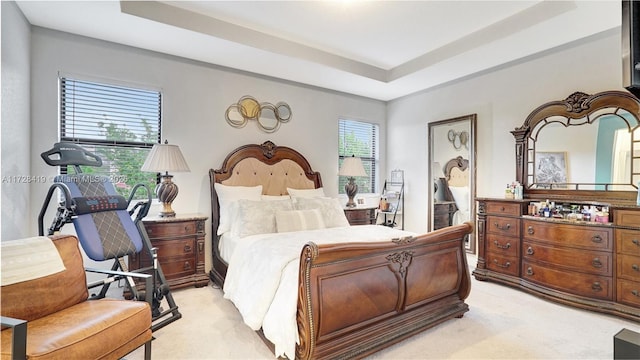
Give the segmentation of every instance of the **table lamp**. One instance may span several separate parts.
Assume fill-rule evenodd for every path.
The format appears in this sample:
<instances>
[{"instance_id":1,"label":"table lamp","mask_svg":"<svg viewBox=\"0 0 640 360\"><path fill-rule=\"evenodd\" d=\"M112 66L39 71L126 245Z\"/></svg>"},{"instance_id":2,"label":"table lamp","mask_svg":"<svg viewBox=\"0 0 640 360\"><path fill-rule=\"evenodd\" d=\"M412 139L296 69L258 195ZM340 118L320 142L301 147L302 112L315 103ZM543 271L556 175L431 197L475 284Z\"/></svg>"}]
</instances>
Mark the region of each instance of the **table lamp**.
<instances>
[{"instance_id":1,"label":"table lamp","mask_svg":"<svg viewBox=\"0 0 640 360\"><path fill-rule=\"evenodd\" d=\"M169 171L174 172L189 172L190 170L178 146L168 144L166 139L164 144L155 144L151 150L141 168L142 171L153 172L160 172L161 181L156 187L155 191L157 196L163 207L162 211L158 212L160 217L175 217L175 213L170 205L177 196L178 192L178 186L172 180L173 175L169 175ZM163 170L166 173L162 174Z\"/></svg>"},{"instance_id":2,"label":"table lamp","mask_svg":"<svg viewBox=\"0 0 640 360\"><path fill-rule=\"evenodd\" d=\"M368 176L363 166L361 159L352 155L352 157L348 157L344 158L342 166L339 171L339 176L348 176L348 182L345 186L345 191L348 197L348 202L346 203L346 207L356 207L356 203L354 202L354 198L358 191L358 187L355 183L355 177Z\"/></svg>"}]
</instances>

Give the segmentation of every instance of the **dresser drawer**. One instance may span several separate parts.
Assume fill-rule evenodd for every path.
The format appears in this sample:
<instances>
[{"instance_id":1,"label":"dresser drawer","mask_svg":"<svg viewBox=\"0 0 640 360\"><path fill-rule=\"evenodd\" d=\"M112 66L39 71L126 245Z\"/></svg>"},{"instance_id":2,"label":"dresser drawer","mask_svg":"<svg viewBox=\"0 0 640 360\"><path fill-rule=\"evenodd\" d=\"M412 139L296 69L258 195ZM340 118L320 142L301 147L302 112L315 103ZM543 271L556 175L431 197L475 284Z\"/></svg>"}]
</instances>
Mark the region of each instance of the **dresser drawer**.
<instances>
[{"instance_id":1,"label":"dresser drawer","mask_svg":"<svg viewBox=\"0 0 640 360\"><path fill-rule=\"evenodd\" d=\"M562 267L572 271L576 271L586 273L607 276L613 276L613 254L608 252L588 251L577 251L571 248L546 246L533 242L523 241L523 258L532 261L537 261L546 263L555 267Z\"/></svg>"},{"instance_id":2,"label":"dresser drawer","mask_svg":"<svg viewBox=\"0 0 640 360\"><path fill-rule=\"evenodd\" d=\"M520 237L520 228L521 220L516 218L501 217L495 216L487 216L487 222L486 227L487 233L491 233L498 234L503 236L507 236Z\"/></svg>"},{"instance_id":3,"label":"dresser drawer","mask_svg":"<svg viewBox=\"0 0 640 360\"><path fill-rule=\"evenodd\" d=\"M160 223L145 223L145 228L149 237L152 238L157 238L170 237L184 235L191 235L196 234L196 222L192 221L182 222L168 223L160 225Z\"/></svg>"},{"instance_id":4,"label":"dresser drawer","mask_svg":"<svg viewBox=\"0 0 640 360\"><path fill-rule=\"evenodd\" d=\"M487 250L496 254L500 254L503 256L508 256L517 257L519 253L519 238L507 237L496 234L489 233L486 237L486 246Z\"/></svg>"},{"instance_id":5,"label":"dresser drawer","mask_svg":"<svg viewBox=\"0 0 640 360\"><path fill-rule=\"evenodd\" d=\"M487 202L485 208L487 214L507 215L518 216L522 215L521 205L520 203L498 202Z\"/></svg>"},{"instance_id":6,"label":"dresser drawer","mask_svg":"<svg viewBox=\"0 0 640 360\"><path fill-rule=\"evenodd\" d=\"M519 274L519 263L517 257L504 256L499 254L495 254L489 251L486 255L486 264L487 268L493 271L517 277Z\"/></svg>"},{"instance_id":7,"label":"dresser drawer","mask_svg":"<svg viewBox=\"0 0 640 360\"><path fill-rule=\"evenodd\" d=\"M564 246L578 247L587 249L612 251L613 246L612 237L612 229L593 226L570 225L551 222L525 220L523 224L524 239L532 239L553 244L560 244Z\"/></svg>"},{"instance_id":8,"label":"dresser drawer","mask_svg":"<svg viewBox=\"0 0 640 360\"><path fill-rule=\"evenodd\" d=\"M616 229L615 233L617 248L617 253L624 253L632 255L640 255L640 230L620 229Z\"/></svg>"},{"instance_id":9,"label":"dresser drawer","mask_svg":"<svg viewBox=\"0 0 640 360\"><path fill-rule=\"evenodd\" d=\"M184 277L190 275L195 274L196 268L196 263L194 258L185 258L181 259L161 259L160 264L163 270L166 279L169 280Z\"/></svg>"},{"instance_id":10,"label":"dresser drawer","mask_svg":"<svg viewBox=\"0 0 640 360\"><path fill-rule=\"evenodd\" d=\"M635 227L640 227L640 211L634 210L615 210L614 215L614 223L617 225Z\"/></svg>"},{"instance_id":11,"label":"dresser drawer","mask_svg":"<svg viewBox=\"0 0 640 360\"><path fill-rule=\"evenodd\" d=\"M618 267L618 277L634 281L640 281L640 256L635 256L623 254L619 254L617 259Z\"/></svg>"},{"instance_id":12,"label":"dresser drawer","mask_svg":"<svg viewBox=\"0 0 640 360\"><path fill-rule=\"evenodd\" d=\"M640 307L640 282L629 281L622 279L618 279L617 284L617 302L624 303L636 307Z\"/></svg>"},{"instance_id":13,"label":"dresser drawer","mask_svg":"<svg viewBox=\"0 0 640 360\"><path fill-rule=\"evenodd\" d=\"M612 277L594 275L575 272L552 268L547 267L539 263L534 263L523 259L522 270L522 275L523 279L548 287L554 288L558 290L585 297L609 300L613 300L613 294Z\"/></svg>"}]
</instances>

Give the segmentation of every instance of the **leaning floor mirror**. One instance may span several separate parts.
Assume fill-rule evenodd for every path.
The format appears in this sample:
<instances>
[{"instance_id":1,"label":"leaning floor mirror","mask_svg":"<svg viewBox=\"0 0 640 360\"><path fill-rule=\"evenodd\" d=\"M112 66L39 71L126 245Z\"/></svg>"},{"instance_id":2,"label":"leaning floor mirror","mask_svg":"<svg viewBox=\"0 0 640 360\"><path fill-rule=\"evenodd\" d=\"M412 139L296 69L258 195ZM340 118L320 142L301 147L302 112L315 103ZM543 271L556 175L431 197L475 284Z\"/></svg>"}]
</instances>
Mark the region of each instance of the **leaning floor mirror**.
<instances>
[{"instance_id":1,"label":"leaning floor mirror","mask_svg":"<svg viewBox=\"0 0 640 360\"><path fill-rule=\"evenodd\" d=\"M429 231L435 230L469 221L475 224L475 187L476 173L475 168L476 146L476 114L472 114L455 118L432 122L428 124L429 147L429 184L428 209L429 217L428 221ZM465 245L467 252L476 253L476 237L475 231L465 239Z\"/></svg>"}]
</instances>

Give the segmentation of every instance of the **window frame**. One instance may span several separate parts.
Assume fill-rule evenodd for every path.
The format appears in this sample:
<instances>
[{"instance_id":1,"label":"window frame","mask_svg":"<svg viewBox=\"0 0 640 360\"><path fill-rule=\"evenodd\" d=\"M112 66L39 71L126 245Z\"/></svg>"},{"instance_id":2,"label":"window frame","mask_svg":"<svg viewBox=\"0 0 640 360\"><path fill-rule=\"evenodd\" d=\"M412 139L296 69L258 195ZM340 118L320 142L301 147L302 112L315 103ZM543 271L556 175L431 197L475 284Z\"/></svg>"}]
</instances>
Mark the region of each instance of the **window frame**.
<instances>
[{"instance_id":1,"label":"window frame","mask_svg":"<svg viewBox=\"0 0 640 360\"><path fill-rule=\"evenodd\" d=\"M371 122L351 119L345 117L338 120L338 135L339 139L338 150L338 168L340 168L344 158L354 155L360 157L367 172L368 176L367 180L362 180L365 178L356 178L356 182L360 187L364 184L369 188L365 191L358 191L359 194L375 194L378 186L379 156L380 134L380 128L379 124ZM371 132L370 138L371 144L368 144L368 154L358 153L359 154L346 153L348 145L346 140L348 129L360 131L364 133ZM339 176L338 179L338 193L341 195L345 194L344 185L347 181L346 177Z\"/></svg>"}]
</instances>

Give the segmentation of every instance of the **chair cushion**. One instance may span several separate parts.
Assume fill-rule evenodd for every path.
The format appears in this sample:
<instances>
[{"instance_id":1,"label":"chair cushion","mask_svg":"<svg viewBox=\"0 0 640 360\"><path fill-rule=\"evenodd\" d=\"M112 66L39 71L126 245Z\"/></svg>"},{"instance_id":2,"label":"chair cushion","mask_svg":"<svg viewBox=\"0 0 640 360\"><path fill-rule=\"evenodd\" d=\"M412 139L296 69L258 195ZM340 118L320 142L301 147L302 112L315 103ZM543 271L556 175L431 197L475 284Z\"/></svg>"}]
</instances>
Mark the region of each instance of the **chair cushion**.
<instances>
[{"instance_id":1,"label":"chair cushion","mask_svg":"<svg viewBox=\"0 0 640 360\"><path fill-rule=\"evenodd\" d=\"M83 302L28 323L27 338L27 355L30 360L37 359L58 359L69 358L67 354L72 354L77 359L118 359L134 349L151 340L151 312L148 303L140 301L135 301L111 299L102 299ZM11 345L11 330L3 330L1 334L1 347L2 358L10 358Z\"/></svg>"}]
</instances>

